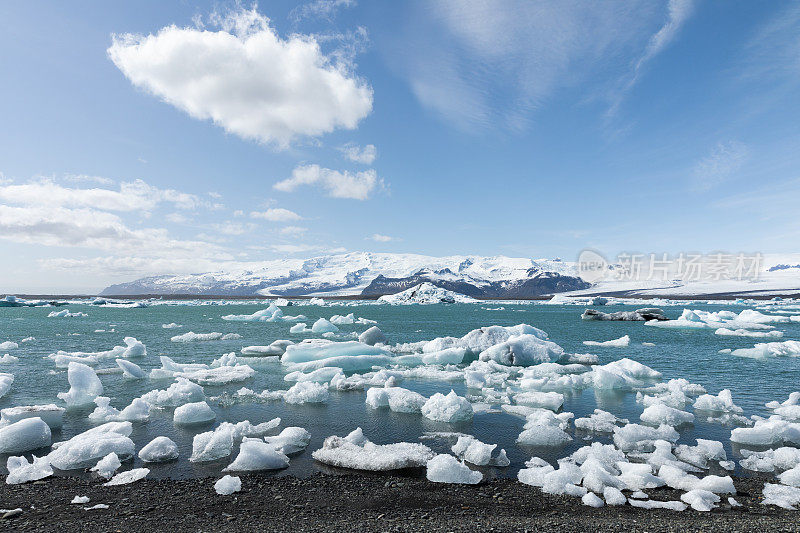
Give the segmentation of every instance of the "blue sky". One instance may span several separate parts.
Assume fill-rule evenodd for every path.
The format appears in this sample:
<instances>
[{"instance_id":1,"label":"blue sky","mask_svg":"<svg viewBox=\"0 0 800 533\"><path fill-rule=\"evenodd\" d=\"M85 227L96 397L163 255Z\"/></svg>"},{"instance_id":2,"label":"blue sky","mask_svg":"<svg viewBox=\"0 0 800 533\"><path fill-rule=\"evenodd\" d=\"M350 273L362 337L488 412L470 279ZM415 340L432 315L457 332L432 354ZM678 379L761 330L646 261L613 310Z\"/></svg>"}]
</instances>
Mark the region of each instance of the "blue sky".
<instances>
[{"instance_id":1,"label":"blue sky","mask_svg":"<svg viewBox=\"0 0 800 533\"><path fill-rule=\"evenodd\" d=\"M696 1L650 2L415 2L319 0L310 2L262 2L257 5L220 2L11 2L0 5L0 246L0 291L95 291L108 284L157 273L196 272L283 257L302 257L347 250L573 258L587 246L612 256L622 251L662 252L699 251L796 252L800 243L800 127L800 6L792 2Z\"/></svg>"}]
</instances>

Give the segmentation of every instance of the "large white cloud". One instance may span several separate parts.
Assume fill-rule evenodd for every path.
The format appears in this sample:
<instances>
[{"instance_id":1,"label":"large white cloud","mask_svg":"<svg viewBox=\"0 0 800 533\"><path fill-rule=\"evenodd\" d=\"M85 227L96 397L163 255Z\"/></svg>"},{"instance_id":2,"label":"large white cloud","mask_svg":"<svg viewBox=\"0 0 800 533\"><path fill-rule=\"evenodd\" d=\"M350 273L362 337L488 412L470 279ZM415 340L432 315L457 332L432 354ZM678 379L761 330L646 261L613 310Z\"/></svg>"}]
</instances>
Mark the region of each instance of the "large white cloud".
<instances>
[{"instance_id":1,"label":"large white cloud","mask_svg":"<svg viewBox=\"0 0 800 533\"><path fill-rule=\"evenodd\" d=\"M198 119L209 119L229 132L244 138L285 147L297 136L318 136L338 128L353 129L372 110L372 89L341 61L333 61L324 54L314 36L294 34L284 40L268 25L270 20L253 10L239 10L217 20L217 32L197 27L180 28L172 24L151 35L115 35L107 55L132 83Z\"/></svg>"},{"instance_id":2,"label":"large white cloud","mask_svg":"<svg viewBox=\"0 0 800 533\"><path fill-rule=\"evenodd\" d=\"M353 173L346 171L337 171L314 165L302 165L295 168L290 177L275 184L274 188L281 191L290 192L301 186L314 186L326 190L329 196L337 198L344 198L366 200L375 189L380 187L384 184L377 176L374 169Z\"/></svg>"},{"instance_id":3,"label":"large white cloud","mask_svg":"<svg viewBox=\"0 0 800 533\"><path fill-rule=\"evenodd\" d=\"M151 210L161 203L169 203L180 209L194 209L204 204L197 196L170 189L161 189L152 186L141 180L120 183L119 190L100 188L71 188L62 186L49 179L42 179L22 184L12 184L0 185L0 201L21 205L99 208L110 211L141 211L146 212Z\"/></svg>"}]
</instances>

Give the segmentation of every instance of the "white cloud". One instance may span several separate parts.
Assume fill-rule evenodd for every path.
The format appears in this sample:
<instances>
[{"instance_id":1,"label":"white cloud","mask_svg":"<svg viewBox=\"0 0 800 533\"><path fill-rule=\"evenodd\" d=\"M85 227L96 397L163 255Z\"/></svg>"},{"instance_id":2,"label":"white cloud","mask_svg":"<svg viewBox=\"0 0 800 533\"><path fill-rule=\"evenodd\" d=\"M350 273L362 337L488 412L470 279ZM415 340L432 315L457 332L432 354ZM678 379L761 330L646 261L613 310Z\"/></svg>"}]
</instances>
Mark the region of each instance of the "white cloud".
<instances>
[{"instance_id":1,"label":"white cloud","mask_svg":"<svg viewBox=\"0 0 800 533\"><path fill-rule=\"evenodd\" d=\"M369 237L369 239L374 241L377 242L389 242L395 240L393 237L381 234L376 233Z\"/></svg>"},{"instance_id":2,"label":"white cloud","mask_svg":"<svg viewBox=\"0 0 800 533\"><path fill-rule=\"evenodd\" d=\"M366 145L362 147L352 143L348 143L339 148L345 158L351 161L367 165L371 165L377 157L377 150L375 146L371 144Z\"/></svg>"},{"instance_id":3,"label":"white cloud","mask_svg":"<svg viewBox=\"0 0 800 533\"><path fill-rule=\"evenodd\" d=\"M280 229L279 232L282 235L290 237L300 237L304 235L308 230L308 228L297 226L287 226Z\"/></svg>"},{"instance_id":4,"label":"white cloud","mask_svg":"<svg viewBox=\"0 0 800 533\"><path fill-rule=\"evenodd\" d=\"M226 222L213 224L210 227L221 234L235 236L244 234L253 230L256 226L253 224L246 224L236 223L229 221L224 221Z\"/></svg>"},{"instance_id":5,"label":"white cloud","mask_svg":"<svg viewBox=\"0 0 800 533\"><path fill-rule=\"evenodd\" d=\"M170 213L165 216L165 219L170 222L177 224L185 224L189 223L191 219L185 215L181 213Z\"/></svg>"},{"instance_id":6,"label":"white cloud","mask_svg":"<svg viewBox=\"0 0 800 533\"><path fill-rule=\"evenodd\" d=\"M94 183L101 185L111 185L115 182L109 178L98 176L87 175L81 174L68 174L63 177L67 181L75 183L83 183L87 182Z\"/></svg>"},{"instance_id":7,"label":"white cloud","mask_svg":"<svg viewBox=\"0 0 800 533\"><path fill-rule=\"evenodd\" d=\"M180 209L194 209L203 204L197 196L169 189L159 189L139 180L121 183L118 191L100 188L81 189L64 187L49 179L40 180L22 184L9 184L0 186L0 200L17 205L42 206L52 206L98 208L111 211L150 211L161 203L169 203Z\"/></svg>"},{"instance_id":8,"label":"white cloud","mask_svg":"<svg viewBox=\"0 0 800 533\"><path fill-rule=\"evenodd\" d=\"M132 83L198 119L209 119L229 132L244 138L285 147L298 136L318 136L339 128L352 129L372 111L372 89L354 74L340 61L333 62L324 54L313 36L294 34L283 40L269 25L269 20L254 9L240 9L212 20L220 29L211 31L196 27L180 28L174 25L162 28L158 33L145 36L129 34L115 36L107 52L110 58Z\"/></svg>"},{"instance_id":9,"label":"white cloud","mask_svg":"<svg viewBox=\"0 0 800 533\"><path fill-rule=\"evenodd\" d=\"M269 249L274 252L289 254L310 253L310 252L331 254L336 253L342 253L346 251L346 249L341 247L331 248L323 246L303 244L276 244L269 246Z\"/></svg>"},{"instance_id":10,"label":"white cloud","mask_svg":"<svg viewBox=\"0 0 800 533\"><path fill-rule=\"evenodd\" d=\"M269 208L264 211L254 211L250 213L250 217L276 222L285 222L301 220L303 218L296 213L287 209L281 208Z\"/></svg>"},{"instance_id":11,"label":"white cloud","mask_svg":"<svg viewBox=\"0 0 800 533\"><path fill-rule=\"evenodd\" d=\"M87 208L70 209L62 207L44 206L14 207L0 204L0 239L45 246L85 248L120 254L147 257L159 256L164 258L185 257L202 257L227 258L228 254L216 247L207 243L195 241L184 241L170 238L166 230L158 228L131 229L115 214Z\"/></svg>"},{"instance_id":12,"label":"white cloud","mask_svg":"<svg viewBox=\"0 0 800 533\"><path fill-rule=\"evenodd\" d=\"M233 212L233 216L236 217L241 217L245 216L245 214L243 210L236 210Z\"/></svg>"},{"instance_id":13,"label":"white cloud","mask_svg":"<svg viewBox=\"0 0 800 533\"><path fill-rule=\"evenodd\" d=\"M320 167L319 165L312 165L302 165L295 168L292 172L292 176L275 184L274 188L281 191L290 192L301 186L308 185L317 186L326 190L330 197L366 200L375 189L383 186L383 181L378 178L374 169L353 173L346 171L338 171Z\"/></svg>"},{"instance_id":14,"label":"white cloud","mask_svg":"<svg viewBox=\"0 0 800 533\"><path fill-rule=\"evenodd\" d=\"M332 20L339 9L353 7L357 4L355 0L314 0L314 1L303 4L293 9L289 14L289 18L295 22L298 22L304 19L316 18L320 18L328 20Z\"/></svg>"},{"instance_id":15,"label":"white cloud","mask_svg":"<svg viewBox=\"0 0 800 533\"><path fill-rule=\"evenodd\" d=\"M725 181L741 168L748 156L749 152L746 145L735 141L720 143L716 145L709 155L698 162L693 169L694 186L695 190L707 190Z\"/></svg>"}]
</instances>

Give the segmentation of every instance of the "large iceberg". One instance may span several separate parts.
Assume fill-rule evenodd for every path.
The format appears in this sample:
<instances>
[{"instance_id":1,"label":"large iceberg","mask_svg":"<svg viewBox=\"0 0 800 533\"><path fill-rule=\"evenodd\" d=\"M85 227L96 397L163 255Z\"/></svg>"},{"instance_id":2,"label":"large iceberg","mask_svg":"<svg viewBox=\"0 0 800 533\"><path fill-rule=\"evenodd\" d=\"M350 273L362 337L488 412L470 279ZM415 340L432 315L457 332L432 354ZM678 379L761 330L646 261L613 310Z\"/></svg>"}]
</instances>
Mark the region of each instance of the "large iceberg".
<instances>
[{"instance_id":1,"label":"large iceberg","mask_svg":"<svg viewBox=\"0 0 800 533\"><path fill-rule=\"evenodd\" d=\"M434 453L428 447L421 444L404 442L382 445L374 444L365 438L360 428L358 428L345 437L331 436L325 439L322 448L313 452L312 456L316 461L338 467L358 470L383 471L426 466L428 461L434 457Z\"/></svg>"}]
</instances>

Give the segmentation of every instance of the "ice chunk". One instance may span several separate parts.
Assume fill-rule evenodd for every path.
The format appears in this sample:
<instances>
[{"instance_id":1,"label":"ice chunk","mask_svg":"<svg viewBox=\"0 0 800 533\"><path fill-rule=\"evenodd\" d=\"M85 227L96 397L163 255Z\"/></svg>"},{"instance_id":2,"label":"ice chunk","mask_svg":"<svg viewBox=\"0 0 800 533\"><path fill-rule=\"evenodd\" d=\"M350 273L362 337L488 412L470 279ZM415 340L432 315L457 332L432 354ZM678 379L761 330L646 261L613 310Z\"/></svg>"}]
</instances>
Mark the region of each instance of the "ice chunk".
<instances>
[{"instance_id":1,"label":"ice chunk","mask_svg":"<svg viewBox=\"0 0 800 533\"><path fill-rule=\"evenodd\" d=\"M473 303L477 301L471 297L439 287L429 282L424 282L395 294L381 296L377 301L381 303L388 303L394 305L409 305L420 304L422 305L444 303Z\"/></svg>"},{"instance_id":2,"label":"ice chunk","mask_svg":"<svg viewBox=\"0 0 800 533\"><path fill-rule=\"evenodd\" d=\"M180 406L175 409L173 417L174 423L180 425L200 424L210 422L216 419L215 413L205 401L189 403Z\"/></svg>"},{"instance_id":3,"label":"ice chunk","mask_svg":"<svg viewBox=\"0 0 800 533\"><path fill-rule=\"evenodd\" d=\"M339 328L324 318L319 318L312 326L311 331L316 334L331 333L335 333L339 332Z\"/></svg>"},{"instance_id":4,"label":"ice chunk","mask_svg":"<svg viewBox=\"0 0 800 533\"><path fill-rule=\"evenodd\" d=\"M338 367L324 367L308 373L304 373L299 371L291 372L284 376L284 381L294 381L298 382L303 381L311 381L319 383L323 383L331 381L335 377L340 374L343 374L343 370Z\"/></svg>"},{"instance_id":5,"label":"ice chunk","mask_svg":"<svg viewBox=\"0 0 800 533\"><path fill-rule=\"evenodd\" d=\"M705 512L711 511L716 505L720 501L720 497L713 493L706 490L698 489L688 491L681 496L681 500L687 503L695 510Z\"/></svg>"},{"instance_id":6,"label":"ice chunk","mask_svg":"<svg viewBox=\"0 0 800 533\"><path fill-rule=\"evenodd\" d=\"M429 460L433 458L434 454L428 447L421 444L404 442L382 445L375 444L365 439L359 428L346 437L331 436L325 439L322 447L312 453L314 459L323 463L343 468L374 471L384 471L425 466Z\"/></svg>"},{"instance_id":7,"label":"ice chunk","mask_svg":"<svg viewBox=\"0 0 800 533\"><path fill-rule=\"evenodd\" d=\"M40 417L24 418L19 421L0 428L0 453L7 454L18 454L41 448L50 446L51 442L51 429Z\"/></svg>"},{"instance_id":8,"label":"ice chunk","mask_svg":"<svg viewBox=\"0 0 800 533\"><path fill-rule=\"evenodd\" d=\"M724 389L716 396L709 394L705 394L698 397L693 406L695 410L715 412L736 413L742 413L743 409L737 406L733 402L730 389Z\"/></svg>"},{"instance_id":9,"label":"ice chunk","mask_svg":"<svg viewBox=\"0 0 800 533\"><path fill-rule=\"evenodd\" d=\"M745 348L733 350L732 354L737 356L754 358L780 357L787 356L796 357L800 356L800 341L792 340L787 341L760 343L755 344L753 348Z\"/></svg>"},{"instance_id":10,"label":"ice chunk","mask_svg":"<svg viewBox=\"0 0 800 533\"><path fill-rule=\"evenodd\" d=\"M88 503L91 499L87 496L83 496L77 495L70 501L70 504L83 504Z\"/></svg>"},{"instance_id":11,"label":"ice chunk","mask_svg":"<svg viewBox=\"0 0 800 533\"><path fill-rule=\"evenodd\" d=\"M129 361L122 359L116 359L116 363L123 371L123 377L131 379L141 379L146 377L146 372L137 365Z\"/></svg>"},{"instance_id":12,"label":"ice chunk","mask_svg":"<svg viewBox=\"0 0 800 533\"><path fill-rule=\"evenodd\" d=\"M497 445L495 444L485 444L472 436L466 435L460 435L455 445L451 446L451 450L458 458L479 466L485 466L490 465L504 467L510 464L504 450L501 450L496 457L492 458L492 454Z\"/></svg>"},{"instance_id":13,"label":"ice chunk","mask_svg":"<svg viewBox=\"0 0 800 533\"><path fill-rule=\"evenodd\" d=\"M625 452L634 450L645 451L654 448L654 442L658 440L665 440L671 442L676 442L679 437L678 433L672 426L662 425L657 428L630 423L622 427L615 427L613 439L616 446Z\"/></svg>"},{"instance_id":14,"label":"ice chunk","mask_svg":"<svg viewBox=\"0 0 800 533\"><path fill-rule=\"evenodd\" d=\"M662 309L658 308L641 308L634 311L621 311L610 313L606 313L590 309L585 310L581 317L584 320L619 321L638 321L661 320L667 320Z\"/></svg>"},{"instance_id":15,"label":"ice chunk","mask_svg":"<svg viewBox=\"0 0 800 533\"><path fill-rule=\"evenodd\" d=\"M466 354L466 348L453 347L455 348L449 348L439 351L426 353L422 356L421 360L423 364L439 364L443 365L448 364L458 364L462 363Z\"/></svg>"},{"instance_id":16,"label":"ice chunk","mask_svg":"<svg viewBox=\"0 0 800 533\"><path fill-rule=\"evenodd\" d=\"M311 435L306 429L299 427L286 427L278 436L264 437L266 442L285 455L289 455L303 451L310 444Z\"/></svg>"},{"instance_id":17,"label":"ice chunk","mask_svg":"<svg viewBox=\"0 0 800 533\"><path fill-rule=\"evenodd\" d=\"M619 505L624 505L627 501L627 499L621 491L614 487L608 486L603 489L603 497L606 504L614 506Z\"/></svg>"},{"instance_id":18,"label":"ice chunk","mask_svg":"<svg viewBox=\"0 0 800 533\"><path fill-rule=\"evenodd\" d=\"M164 329L176 329L181 327L183 326L176 323L172 322L174 323L162 324L161 328L162 327Z\"/></svg>"},{"instance_id":19,"label":"ice chunk","mask_svg":"<svg viewBox=\"0 0 800 533\"><path fill-rule=\"evenodd\" d=\"M101 422L120 421L143 422L149 419L150 404L140 398L135 398L129 406L120 411L115 408L110 406L110 398L99 396L94 401L97 406L93 412L89 415L90 419Z\"/></svg>"},{"instance_id":20,"label":"ice chunk","mask_svg":"<svg viewBox=\"0 0 800 533\"><path fill-rule=\"evenodd\" d=\"M9 391L14 380L13 374L7 373L0 373L0 399Z\"/></svg>"},{"instance_id":21,"label":"ice chunk","mask_svg":"<svg viewBox=\"0 0 800 533\"><path fill-rule=\"evenodd\" d=\"M188 342L206 341L225 340L233 340L241 338L241 336L234 333L224 334L219 332L205 333L196 333L191 331L184 334L174 336L169 339L173 342L179 342L183 343Z\"/></svg>"},{"instance_id":22,"label":"ice chunk","mask_svg":"<svg viewBox=\"0 0 800 533\"><path fill-rule=\"evenodd\" d=\"M157 463L171 461L178 458L179 453L177 444L169 438L165 436L160 436L155 438L142 448L138 454L142 461L150 463Z\"/></svg>"},{"instance_id":23,"label":"ice chunk","mask_svg":"<svg viewBox=\"0 0 800 533\"><path fill-rule=\"evenodd\" d=\"M386 344L387 340L383 332L376 326L372 326L359 335L358 340L361 343L372 346L379 343Z\"/></svg>"},{"instance_id":24,"label":"ice chunk","mask_svg":"<svg viewBox=\"0 0 800 533\"><path fill-rule=\"evenodd\" d=\"M6 465L8 472L6 479L6 484L19 484L43 479L54 474L47 457L33 457L32 462L28 462L26 458L21 456L12 456L7 459Z\"/></svg>"},{"instance_id":25,"label":"ice chunk","mask_svg":"<svg viewBox=\"0 0 800 533\"><path fill-rule=\"evenodd\" d=\"M116 453L112 452L98 461L98 463L90 470L97 473L101 478L110 479L121 465L121 462Z\"/></svg>"},{"instance_id":26,"label":"ice chunk","mask_svg":"<svg viewBox=\"0 0 800 533\"><path fill-rule=\"evenodd\" d=\"M14 363L19 361L19 358L11 355L9 354L5 354L2 356L0 356L0 364L9 364Z\"/></svg>"},{"instance_id":27,"label":"ice chunk","mask_svg":"<svg viewBox=\"0 0 800 533\"><path fill-rule=\"evenodd\" d=\"M543 408L554 411L558 411L563 404L564 400L563 394L556 392L547 392L527 391L513 396L515 404Z\"/></svg>"},{"instance_id":28,"label":"ice chunk","mask_svg":"<svg viewBox=\"0 0 800 533\"><path fill-rule=\"evenodd\" d=\"M630 338L628 335L624 335L623 337L616 339L605 341L583 341L583 344L589 346L612 347L627 347L630 342Z\"/></svg>"},{"instance_id":29,"label":"ice chunk","mask_svg":"<svg viewBox=\"0 0 800 533\"><path fill-rule=\"evenodd\" d=\"M800 487L800 466L796 466L793 468L785 471L778 475L778 478L782 484L783 484L795 487Z\"/></svg>"},{"instance_id":30,"label":"ice chunk","mask_svg":"<svg viewBox=\"0 0 800 533\"><path fill-rule=\"evenodd\" d=\"M233 321L258 322L266 322L291 321L304 320L305 316L301 315L295 316L286 316L278 306L281 302L271 303L267 309L257 311L250 315L228 315L222 316L222 320Z\"/></svg>"},{"instance_id":31,"label":"ice chunk","mask_svg":"<svg viewBox=\"0 0 800 533\"><path fill-rule=\"evenodd\" d=\"M640 418L643 423L657 427L663 424L670 426L679 426L694 423L694 415L690 413L662 404L655 404L645 408Z\"/></svg>"},{"instance_id":32,"label":"ice chunk","mask_svg":"<svg viewBox=\"0 0 800 533\"><path fill-rule=\"evenodd\" d=\"M63 414L65 409L52 404L45 405L35 405L11 407L0 410L0 428L27 418L39 417L49 426L51 430L60 429L63 424Z\"/></svg>"},{"instance_id":33,"label":"ice chunk","mask_svg":"<svg viewBox=\"0 0 800 533\"><path fill-rule=\"evenodd\" d=\"M626 421L619 419L611 413L600 409L595 409L592 415L588 417L575 419L574 424L576 428L584 431L600 433L612 433L617 426L617 422L628 423Z\"/></svg>"},{"instance_id":34,"label":"ice chunk","mask_svg":"<svg viewBox=\"0 0 800 533\"><path fill-rule=\"evenodd\" d=\"M229 495L240 491L242 486L240 478L236 476L226 475L217 481L216 481L214 486L215 490L218 495Z\"/></svg>"},{"instance_id":35,"label":"ice chunk","mask_svg":"<svg viewBox=\"0 0 800 533\"><path fill-rule=\"evenodd\" d=\"M436 421L453 423L471 420L473 416L473 410L471 404L464 398L459 396L452 390L446 395L436 393L428 399L421 409L422 414L427 418Z\"/></svg>"},{"instance_id":36,"label":"ice chunk","mask_svg":"<svg viewBox=\"0 0 800 533\"><path fill-rule=\"evenodd\" d=\"M0 350L11 350L19 348L19 344L15 342L11 341L3 341L5 342L0 342Z\"/></svg>"},{"instance_id":37,"label":"ice chunk","mask_svg":"<svg viewBox=\"0 0 800 533\"><path fill-rule=\"evenodd\" d=\"M796 510L796 506L800 503L800 488L776 484L766 483L763 490L764 499L762 502L763 505L774 505L789 510Z\"/></svg>"},{"instance_id":38,"label":"ice chunk","mask_svg":"<svg viewBox=\"0 0 800 533\"><path fill-rule=\"evenodd\" d=\"M70 390L65 393L58 393L58 398L62 399L67 405L67 409L84 407L93 404L95 398L103 393L103 385L93 369L88 366L81 363L74 362L70 362L68 366L68 381L70 385Z\"/></svg>"},{"instance_id":39,"label":"ice chunk","mask_svg":"<svg viewBox=\"0 0 800 533\"><path fill-rule=\"evenodd\" d=\"M154 390L149 392L142 396L143 400L154 406L161 407L176 407L185 403L201 401L205 399L205 395L201 386L194 383L185 378L179 377L176 381L165 390Z\"/></svg>"},{"instance_id":40,"label":"ice chunk","mask_svg":"<svg viewBox=\"0 0 800 533\"><path fill-rule=\"evenodd\" d=\"M640 500L629 499L628 501L632 507L647 509L666 509L680 512L685 510L687 506L684 502L676 501L641 500Z\"/></svg>"},{"instance_id":41,"label":"ice chunk","mask_svg":"<svg viewBox=\"0 0 800 533\"><path fill-rule=\"evenodd\" d=\"M366 404L375 409L383 407L389 407L393 412L420 413L428 399L418 393L399 387L374 387L367 390Z\"/></svg>"},{"instance_id":42,"label":"ice chunk","mask_svg":"<svg viewBox=\"0 0 800 533\"><path fill-rule=\"evenodd\" d=\"M324 403L328 401L329 397L329 393L328 388L318 383L310 381L299 381L284 393L284 401L291 404L316 403Z\"/></svg>"},{"instance_id":43,"label":"ice chunk","mask_svg":"<svg viewBox=\"0 0 800 533\"><path fill-rule=\"evenodd\" d=\"M427 469L426 476L429 481L441 483L468 484L477 484L484 478L480 472L471 470L471 469L451 455L447 454L441 454L435 456L427 462Z\"/></svg>"},{"instance_id":44,"label":"ice chunk","mask_svg":"<svg viewBox=\"0 0 800 533\"><path fill-rule=\"evenodd\" d=\"M540 363L553 362L560 360L564 355L564 351L562 347L550 341L542 339L539 335L532 334L512 335L505 341L491 346L479 353L479 361L494 361L504 365L527 366Z\"/></svg>"},{"instance_id":45,"label":"ice chunk","mask_svg":"<svg viewBox=\"0 0 800 533\"><path fill-rule=\"evenodd\" d=\"M241 444L239 453L236 459L223 471L248 471L271 470L283 469L289 466L289 458L273 446L263 441L256 439L249 439L245 438Z\"/></svg>"},{"instance_id":46,"label":"ice chunk","mask_svg":"<svg viewBox=\"0 0 800 533\"><path fill-rule=\"evenodd\" d=\"M730 440L745 447L750 446L770 446L785 443L800 445L800 424L792 423L779 419L772 418L764 420L757 420L752 428L735 428L732 430Z\"/></svg>"},{"instance_id":47,"label":"ice chunk","mask_svg":"<svg viewBox=\"0 0 800 533\"><path fill-rule=\"evenodd\" d=\"M65 309L58 311L51 311L47 316L48 318L61 317L71 318L74 317L87 317L88 314L81 312L70 312L69 309Z\"/></svg>"},{"instance_id":48,"label":"ice chunk","mask_svg":"<svg viewBox=\"0 0 800 533\"><path fill-rule=\"evenodd\" d=\"M113 452L122 459L126 459L134 455L135 449L133 441L128 437L132 431L132 424L128 422L110 422L81 433L60 444L48 455L51 465L61 470L68 470L86 467Z\"/></svg>"},{"instance_id":49,"label":"ice chunk","mask_svg":"<svg viewBox=\"0 0 800 533\"><path fill-rule=\"evenodd\" d=\"M596 508L602 507L604 505L604 501L592 492L587 492L582 498L582 502L584 505Z\"/></svg>"},{"instance_id":50,"label":"ice chunk","mask_svg":"<svg viewBox=\"0 0 800 533\"><path fill-rule=\"evenodd\" d=\"M117 474L109 481L103 484L106 486L116 486L129 484L144 478L149 474L150 470L147 468L136 468Z\"/></svg>"}]
</instances>

